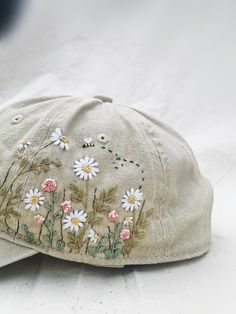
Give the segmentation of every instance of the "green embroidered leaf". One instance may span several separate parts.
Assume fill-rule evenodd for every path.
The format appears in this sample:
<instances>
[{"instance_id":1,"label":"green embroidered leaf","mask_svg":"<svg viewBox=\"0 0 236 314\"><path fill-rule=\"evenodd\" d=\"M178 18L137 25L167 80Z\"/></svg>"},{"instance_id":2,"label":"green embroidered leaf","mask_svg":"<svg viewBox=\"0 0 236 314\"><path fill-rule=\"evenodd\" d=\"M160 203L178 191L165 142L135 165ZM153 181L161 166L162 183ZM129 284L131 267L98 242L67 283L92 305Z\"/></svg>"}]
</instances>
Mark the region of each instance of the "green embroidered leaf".
<instances>
[{"instance_id":1,"label":"green embroidered leaf","mask_svg":"<svg viewBox=\"0 0 236 314\"><path fill-rule=\"evenodd\" d=\"M42 172L47 173L50 169L49 165L43 164L42 165L41 163L40 168L42 171Z\"/></svg>"},{"instance_id":2,"label":"green embroidered leaf","mask_svg":"<svg viewBox=\"0 0 236 314\"><path fill-rule=\"evenodd\" d=\"M21 158L19 157L17 157L21 159L20 165L20 168L22 168L26 166L30 161L27 155L23 155L25 156L21 156Z\"/></svg>"},{"instance_id":3,"label":"green embroidered leaf","mask_svg":"<svg viewBox=\"0 0 236 314\"><path fill-rule=\"evenodd\" d=\"M100 245L106 245L107 244L109 239L108 236L105 236L101 237L101 238L99 242Z\"/></svg>"},{"instance_id":4,"label":"green embroidered leaf","mask_svg":"<svg viewBox=\"0 0 236 314\"><path fill-rule=\"evenodd\" d=\"M72 250L76 250L77 249L77 245L75 243L71 242L70 242L67 244L70 249Z\"/></svg>"},{"instance_id":5,"label":"green embroidered leaf","mask_svg":"<svg viewBox=\"0 0 236 314\"><path fill-rule=\"evenodd\" d=\"M63 166L62 165L62 163L58 160L54 161L51 161L51 164L58 168L59 167Z\"/></svg>"},{"instance_id":6,"label":"green embroidered leaf","mask_svg":"<svg viewBox=\"0 0 236 314\"><path fill-rule=\"evenodd\" d=\"M25 224L21 224L21 228L25 234L25 237L26 241L30 242L34 242L34 235L33 233L29 231L29 227Z\"/></svg>"},{"instance_id":7,"label":"green embroidered leaf","mask_svg":"<svg viewBox=\"0 0 236 314\"><path fill-rule=\"evenodd\" d=\"M113 255L111 250L109 249L104 249L103 253L105 254L105 258L108 259L112 258L112 254Z\"/></svg>"},{"instance_id":8,"label":"green embroidered leaf","mask_svg":"<svg viewBox=\"0 0 236 314\"><path fill-rule=\"evenodd\" d=\"M117 186L115 186L113 187L108 189L108 191L103 190L100 194L99 196L99 200L103 203L110 203L114 201L115 199L115 194L117 190Z\"/></svg>"},{"instance_id":9,"label":"green embroidered leaf","mask_svg":"<svg viewBox=\"0 0 236 314\"><path fill-rule=\"evenodd\" d=\"M7 187L4 187L0 188L0 195L1 197L5 197L8 192L8 188Z\"/></svg>"},{"instance_id":10,"label":"green embroidered leaf","mask_svg":"<svg viewBox=\"0 0 236 314\"><path fill-rule=\"evenodd\" d=\"M102 221L103 220L102 217L92 217L89 221L90 224L94 226L100 224Z\"/></svg>"},{"instance_id":11,"label":"green embroidered leaf","mask_svg":"<svg viewBox=\"0 0 236 314\"><path fill-rule=\"evenodd\" d=\"M51 241L51 237L47 234L46 234L44 235L43 236L43 240L49 242Z\"/></svg>"},{"instance_id":12,"label":"green embroidered leaf","mask_svg":"<svg viewBox=\"0 0 236 314\"><path fill-rule=\"evenodd\" d=\"M136 234L136 238L140 240L144 238L144 231L138 231Z\"/></svg>"},{"instance_id":13,"label":"green embroidered leaf","mask_svg":"<svg viewBox=\"0 0 236 314\"><path fill-rule=\"evenodd\" d=\"M70 196L72 202L77 203L82 203L84 200L85 193L83 189L79 188L76 184L72 183L69 186L69 188L72 192Z\"/></svg>"},{"instance_id":14,"label":"green embroidered leaf","mask_svg":"<svg viewBox=\"0 0 236 314\"><path fill-rule=\"evenodd\" d=\"M29 242L33 242L34 240L34 234L31 232L27 231L26 234L26 240Z\"/></svg>"},{"instance_id":15,"label":"green embroidered leaf","mask_svg":"<svg viewBox=\"0 0 236 314\"><path fill-rule=\"evenodd\" d=\"M41 165L49 165L50 163L50 161L48 157L47 157L43 159L42 158Z\"/></svg>"},{"instance_id":16,"label":"green embroidered leaf","mask_svg":"<svg viewBox=\"0 0 236 314\"><path fill-rule=\"evenodd\" d=\"M58 212L56 212L54 216L55 221L56 220L61 218L63 216Z\"/></svg>"},{"instance_id":17,"label":"green embroidered leaf","mask_svg":"<svg viewBox=\"0 0 236 314\"><path fill-rule=\"evenodd\" d=\"M72 241L75 241L75 235L71 233L68 233L67 236L68 239Z\"/></svg>"},{"instance_id":18,"label":"green embroidered leaf","mask_svg":"<svg viewBox=\"0 0 236 314\"><path fill-rule=\"evenodd\" d=\"M101 206L97 211L100 213L105 213L105 214L109 212L110 210L111 212L111 207L109 206Z\"/></svg>"},{"instance_id":19,"label":"green embroidered leaf","mask_svg":"<svg viewBox=\"0 0 236 314\"><path fill-rule=\"evenodd\" d=\"M48 219L44 221L44 225L49 228L52 224L52 220L50 219Z\"/></svg>"},{"instance_id":20,"label":"green embroidered leaf","mask_svg":"<svg viewBox=\"0 0 236 314\"><path fill-rule=\"evenodd\" d=\"M16 190L15 195L21 195L23 188L24 185L22 184L24 183L20 184L21 185L17 186Z\"/></svg>"},{"instance_id":21,"label":"green embroidered leaf","mask_svg":"<svg viewBox=\"0 0 236 314\"><path fill-rule=\"evenodd\" d=\"M91 256L95 256L95 249L97 248L90 246L87 248L87 253Z\"/></svg>"},{"instance_id":22,"label":"green embroidered leaf","mask_svg":"<svg viewBox=\"0 0 236 314\"><path fill-rule=\"evenodd\" d=\"M60 193L54 192L52 193L51 194L51 198L54 203L58 201L60 197Z\"/></svg>"},{"instance_id":23,"label":"green embroidered leaf","mask_svg":"<svg viewBox=\"0 0 236 314\"><path fill-rule=\"evenodd\" d=\"M29 229L27 225L22 223L21 225L21 229L25 232L27 232Z\"/></svg>"},{"instance_id":24,"label":"green embroidered leaf","mask_svg":"<svg viewBox=\"0 0 236 314\"><path fill-rule=\"evenodd\" d=\"M113 186L115 187L109 188L109 189L105 196L105 201L106 203L110 203L114 201L115 197L115 193L116 193L118 187L117 186Z\"/></svg>"},{"instance_id":25,"label":"green embroidered leaf","mask_svg":"<svg viewBox=\"0 0 236 314\"><path fill-rule=\"evenodd\" d=\"M48 210L48 211L53 210L53 207L51 203L49 202L45 202L44 204L44 208Z\"/></svg>"},{"instance_id":26,"label":"green embroidered leaf","mask_svg":"<svg viewBox=\"0 0 236 314\"><path fill-rule=\"evenodd\" d=\"M98 197L97 198L96 193L94 197L93 208L93 209L95 213L97 212L101 214L105 214L111 210L111 208L108 204L113 202L115 199L115 194L117 190L117 186L116 186L109 189L108 190L108 191L105 190L101 191Z\"/></svg>"},{"instance_id":27,"label":"green embroidered leaf","mask_svg":"<svg viewBox=\"0 0 236 314\"><path fill-rule=\"evenodd\" d=\"M117 248L113 250L112 258L113 256L113 258L117 258L121 253L121 249L119 248Z\"/></svg>"},{"instance_id":28,"label":"green embroidered leaf","mask_svg":"<svg viewBox=\"0 0 236 314\"><path fill-rule=\"evenodd\" d=\"M63 250L65 247L65 241L61 240L58 240L56 244L56 249L59 251L63 251Z\"/></svg>"}]
</instances>

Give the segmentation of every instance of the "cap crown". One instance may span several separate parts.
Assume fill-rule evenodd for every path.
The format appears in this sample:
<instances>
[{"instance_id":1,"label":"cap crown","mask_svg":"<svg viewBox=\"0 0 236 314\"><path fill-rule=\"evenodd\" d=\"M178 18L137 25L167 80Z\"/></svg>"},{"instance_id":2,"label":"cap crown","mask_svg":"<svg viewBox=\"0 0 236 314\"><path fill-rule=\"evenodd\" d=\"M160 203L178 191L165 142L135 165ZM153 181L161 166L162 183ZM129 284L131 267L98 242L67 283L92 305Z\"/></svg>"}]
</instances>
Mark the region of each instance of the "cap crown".
<instances>
[{"instance_id":1,"label":"cap crown","mask_svg":"<svg viewBox=\"0 0 236 314\"><path fill-rule=\"evenodd\" d=\"M0 169L0 237L31 248L43 253L70 260L105 266L152 263L176 260L200 255L208 249L210 241L210 214L212 203L212 189L206 180L202 177L189 147L180 136L163 124L131 108L110 103L97 99L83 99L72 97L59 97L55 98L38 98L3 107L0 111L0 133L2 144L0 148L0 158L2 162Z\"/></svg>"}]
</instances>

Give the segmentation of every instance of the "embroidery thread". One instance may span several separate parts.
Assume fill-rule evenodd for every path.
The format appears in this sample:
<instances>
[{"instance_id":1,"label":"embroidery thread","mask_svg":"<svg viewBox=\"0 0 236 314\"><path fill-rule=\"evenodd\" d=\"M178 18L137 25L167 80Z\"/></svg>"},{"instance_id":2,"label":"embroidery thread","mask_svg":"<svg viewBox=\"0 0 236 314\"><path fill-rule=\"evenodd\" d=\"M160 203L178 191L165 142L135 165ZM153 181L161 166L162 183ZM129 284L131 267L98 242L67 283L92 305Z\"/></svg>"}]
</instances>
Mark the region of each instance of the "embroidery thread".
<instances>
[{"instance_id":1,"label":"embroidery thread","mask_svg":"<svg viewBox=\"0 0 236 314\"><path fill-rule=\"evenodd\" d=\"M89 181L95 178L100 171L98 162L93 158L87 156L74 161L73 170L76 176L81 179L79 185L72 181L67 188L60 183L54 178L49 177L42 180L40 189L32 186L23 198L25 176L31 173L35 176L43 176L50 171L52 167L61 168L62 164L60 160L52 160L48 157L38 157L39 153L44 150L52 144L58 146L63 150L69 150L68 138L62 133L61 129L57 128L51 135L50 142L40 147L34 152L26 153L26 148L32 143L25 141L21 143L21 148L18 147L17 160L13 162L0 186L0 220L1 226L14 236L35 245L67 252L82 253L94 257L98 255L108 259L116 258L121 255L127 257L144 237L147 224L153 213L153 209L144 212L145 200L140 188L130 188L123 196L117 195L118 187L114 186L100 190L96 188L92 191L89 185ZM8 183L13 166L19 164L15 177ZM21 210L28 211L30 222L26 223L22 217ZM109 139L102 133L97 139L104 143ZM117 199L121 200L119 208L114 208ZM83 139L88 144L92 144L92 139ZM123 162L129 162L125 158ZM129 211L130 215L124 214Z\"/></svg>"}]
</instances>

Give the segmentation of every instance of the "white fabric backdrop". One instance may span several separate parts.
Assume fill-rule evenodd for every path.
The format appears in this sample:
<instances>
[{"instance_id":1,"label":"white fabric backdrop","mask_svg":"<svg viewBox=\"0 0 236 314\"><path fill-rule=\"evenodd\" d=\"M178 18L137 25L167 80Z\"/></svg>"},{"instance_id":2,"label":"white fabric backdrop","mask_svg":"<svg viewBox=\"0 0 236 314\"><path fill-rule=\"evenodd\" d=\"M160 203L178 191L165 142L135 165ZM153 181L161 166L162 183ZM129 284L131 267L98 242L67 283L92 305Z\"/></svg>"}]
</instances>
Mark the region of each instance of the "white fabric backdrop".
<instances>
[{"instance_id":1,"label":"white fabric backdrop","mask_svg":"<svg viewBox=\"0 0 236 314\"><path fill-rule=\"evenodd\" d=\"M211 181L215 190L215 200L212 219L213 235L212 249L206 256L194 260L166 265L128 267L122 270L103 269L66 262L39 255L4 268L0 269L0 312L6 314L32 312L36 314L43 312L64 313L141 313L184 314L233 313L235 308L236 242L236 183L236 94L235 90L236 74L236 1L187 0L183 1L102 0L98 1L66 0L31 0L22 20L18 25L17 30L0 43L0 102L5 103L37 95L67 94L86 95L104 94L112 97L116 103L128 104L149 112L178 130L188 141L194 150L202 171Z\"/></svg>"}]
</instances>

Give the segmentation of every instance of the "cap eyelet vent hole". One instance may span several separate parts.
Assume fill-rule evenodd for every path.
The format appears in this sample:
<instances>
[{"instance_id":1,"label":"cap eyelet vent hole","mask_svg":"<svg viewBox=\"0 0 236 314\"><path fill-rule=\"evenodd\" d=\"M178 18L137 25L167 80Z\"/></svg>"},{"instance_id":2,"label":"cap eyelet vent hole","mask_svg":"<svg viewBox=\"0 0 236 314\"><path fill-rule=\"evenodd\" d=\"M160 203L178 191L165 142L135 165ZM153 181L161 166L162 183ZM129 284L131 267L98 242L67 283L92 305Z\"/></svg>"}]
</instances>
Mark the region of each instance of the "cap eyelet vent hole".
<instances>
[{"instance_id":1,"label":"cap eyelet vent hole","mask_svg":"<svg viewBox=\"0 0 236 314\"><path fill-rule=\"evenodd\" d=\"M24 116L20 114L18 115L16 115L12 120L12 122L13 124L17 124L21 122L24 118Z\"/></svg>"}]
</instances>

